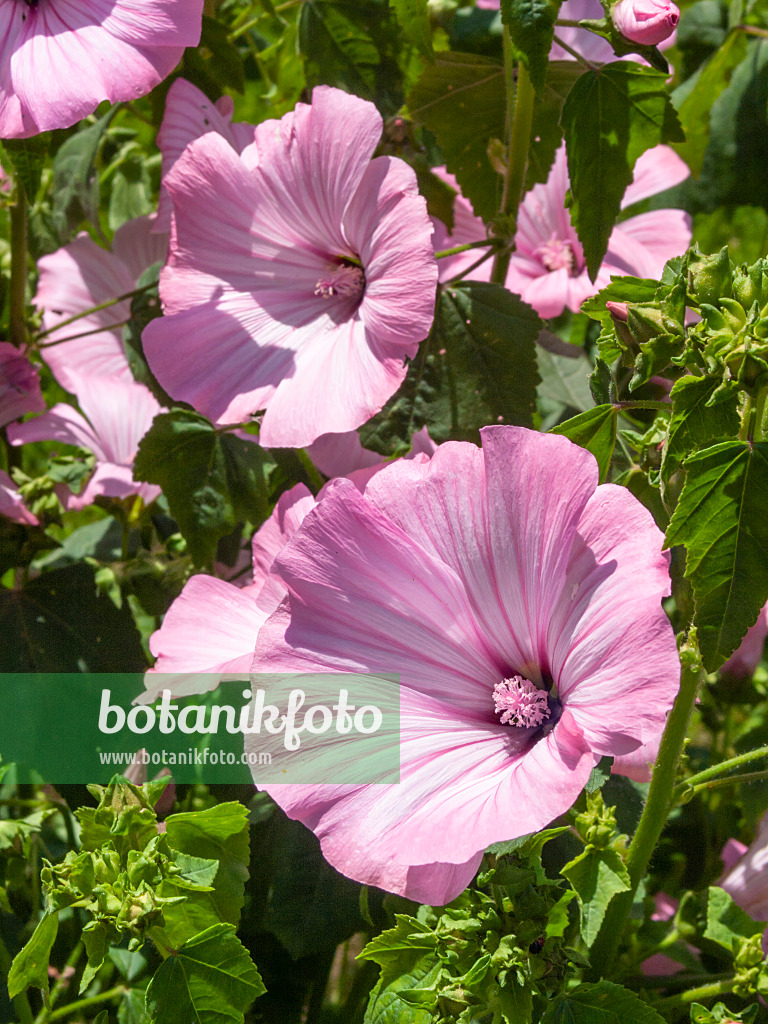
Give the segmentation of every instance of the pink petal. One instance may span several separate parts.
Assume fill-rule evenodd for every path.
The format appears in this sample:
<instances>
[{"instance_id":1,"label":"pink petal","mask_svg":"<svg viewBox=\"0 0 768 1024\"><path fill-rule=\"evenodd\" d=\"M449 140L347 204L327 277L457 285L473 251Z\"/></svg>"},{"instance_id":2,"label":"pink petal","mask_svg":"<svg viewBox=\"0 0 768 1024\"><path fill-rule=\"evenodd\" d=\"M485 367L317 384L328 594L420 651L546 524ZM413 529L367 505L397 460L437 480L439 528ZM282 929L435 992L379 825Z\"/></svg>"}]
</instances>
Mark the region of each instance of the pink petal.
<instances>
[{"instance_id":1,"label":"pink petal","mask_svg":"<svg viewBox=\"0 0 768 1024\"><path fill-rule=\"evenodd\" d=\"M47 408L41 392L38 370L31 364L24 351L7 342L0 342L0 428L30 412L41 412Z\"/></svg>"},{"instance_id":2,"label":"pink petal","mask_svg":"<svg viewBox=\"0 0 768 1024\"><path fill-rule=\"evenodd\" d=\"M0 515L22 524L33 526L38 525L38 520L26 507L14 483L8 474L0 469Z\"/></svg>"},{"instance_id":3,"label":"pink petal","mask_svg":"<svg viewBox=\"0 0 768 1024\"><path fill-rule=\"evenodd\" d=\"M690 216L680 209L664 209L639 215L622 222L612 232L604 265L611 273L622 275L629 274L642 277L659 278L667 261L675 256L682 255L692 242L692 225Z\"/></svg>"},{"instance_id":4,"label":"pink petal","mask_svg":"<svg viewBox=\"0 0 768 1024\"><path fill-rule=\"evenodd\" d=\"M281 495L271 515L253 536L252 545L253 579L255 585L263 585L269 576L274 561L302 523L306 515L316 505L316 500L304 484L296 484L293 488Z\"/></svg>"},{"instance_id":5,"label":"pink petal","mask_svg":"<svg viewBox=\"0 0 768 1024\"><path fill-rule=\"evenodd\" d=\"M748 630L739 647L721 668L720 673L739 677L748 676L753 674L762 657L766 638L768 634L768 604L760 612L754 625Z\"/></svg>"},{"instance_id":6,"label":"pink petal","mask_svg":"<svg viewBox=\"0 0 768 1024\"><path fill-rule=\"evenodd\" d=\"M661 145L645 151L637 160L634 169L632 182L626 190L622 202L622 209L681 183L690 176L690 167L668 146Z\"/></svg>"}]
</instances>

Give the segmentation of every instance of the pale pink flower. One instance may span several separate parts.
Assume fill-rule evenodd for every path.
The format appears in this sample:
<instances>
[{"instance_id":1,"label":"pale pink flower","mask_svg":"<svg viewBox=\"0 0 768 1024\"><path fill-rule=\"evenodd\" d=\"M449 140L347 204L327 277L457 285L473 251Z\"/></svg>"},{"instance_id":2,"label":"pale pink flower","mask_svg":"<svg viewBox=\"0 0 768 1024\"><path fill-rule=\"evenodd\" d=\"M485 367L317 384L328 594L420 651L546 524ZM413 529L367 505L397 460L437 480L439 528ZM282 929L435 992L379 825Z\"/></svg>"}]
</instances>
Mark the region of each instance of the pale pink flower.
<instances>
[{"instance_id":1,"label":"pale pink flower","mask_svg":"<svg viewBox=\"0 0 768 1024\"><path fill-rule=\"evenodd\" d=\"M611 13L614 26L628 40L643 45L657 45L669 38L675 30L680 18L679 8L670 0L618 0L613 7Z\"/></svg>"},{"instance_id":2,"label":"pale pink flower","mask_svg":"<svg viewBox=\"0 0 768 1024\"><path fill-rule=\"evenodd\" d=\"M385 464L381 455L371 450L364 448L356 431L351 431L343 434L327 434L320 437L308 447L307 451L315 465L326 477L349 476L364 470L380 469ZM418 454L432 455L436 448L425 426L413 434L411 452L405 458L411 458Z\"/></svg>"},{"instance_id":3,"label":"pale pink flower","mask_svg":"<svg viewBox=\"0 0 768 1024\"><path fill-rule=\"evenodd\" d=\"M200 38L203 0L3 0L0 11L0 137L26 137L46 130L68 127L95 110L102 101L130 101L148 93L174 69L187 46L196 46Z\"/></svg>"},{"instance_id":4,"label":"pale pink flower","mask_svg":"<svg viewBox=\"0 0 768 1024\"><path fill-rule=\"evenodd\" d=\"M324 433L353 430L381 408L405 377L404 358L413 356L431 327L437 271L430 242L431 228L412 168L394 157L371 158L381 135L382 119L372 104L334 88L316 87L311 105L301 104L279 121L262 122L255 130L256 139L239 154L215 131L189 144L164 181L175 208L170 260L161 276L160 292L166 316L149 324L143 336L145 354L157 379L172 397L188 402L217 423L235 423L264 408L260 441L266 446L305 446Z\"/></svg>"},{"instance_id":5,"label":"pale pink flower","mask_svg":"<svg viewBox=\"0 0 768 1024\"><path fill-rule=\"evenodd\" d=\"M445 903L469 883L488 844L539 830L571 806L601 756L626 754L659 735L678 686L679 666L673 632L660 603L669 590L668 559L662 552L663 538L646 509L623 487L601 485L593 457L564 438L502 425L481 430L483 449L453 441L439 446L432 458L395 461L372 478L363 496L348 481L335 480L272 565L290 595L260 630L253 671L344 671L400 675L400 785L265 787L289 815L306 823L319 837L326 858L345 875L424 902ZM518 690L531 695L534 687L544 693L548 714L538 707L532 716ZM498 710L513 712L507 725L501 723Z\"/></svg>"},{"instance_id":6,"label":"pale pink flower","mask_svg":"<svg viewBox=\"0 0 768 1024\"><path fill-rule=\"evenodd\" d=\"M94 377L82 377L71 374L74 389L82 414L69 404L60 403L39 417L8 428L8 440L13 446L47 439L90 450L96 457L95 471L80 494L64 495L67 508L79 509L91 504L98 495L120 498L139 494L148 505L160 494L160 487L133 480L132 465L140 440L149 429L155 416L163 410L149 390L140 383Z\"/></svg>"},{"instance_id":7,"label":"pale pink flower","mask_svg":"<svg viewBox=\"0 0 768 1024\"><path fill-rule=\"evenodd\" d=\"M162 154L162 179L164 180L189 144L206 133L213 131L223 137L238 154L255 139L255 126L245 123L231 123L235 104L231 97L225 95L214 103L200 90L187 80L179 78L172 85L167 94L163 119L157 138L157 144ZM170 230L172 213L172 201L165 189L161 187L157 218L152 230L166 232Z\"/></svg>"},{"instance_id":8,"label":"pale pink flower","mask_svg":"<svg viewBox=\"0 0 768 1024\"><path fill-rule=\"evenodd\" d=\"M23 351L9 342L0 342L0 428L28 413L44 411L46 407L41 391L38 371L31 363Z\"/></svg>"},{"instance_id":9,"label":"pale pink flower","mask_svg":"<svg viewBox=\"0 0 768 1024\"><path fill-rule=\"evenodd\" d=\"M63 248L41 258L38 263L39 279L35 305L43 311L42 328L50 333L41 338L40 353L61 386L74 392L74 381L81 376L106 378L128 382L133 380L123 342L123 326L131 315L131 300L127 299L83 316L56 330L57 324L132 292L144 271L154 263L165 260L168 243L168 235L154 233L154 217L141 217L123 224L115 233L110 252L99 246L84 232Z\"/></svg>"},{"instance_id":10,"label":"pale pink flower","mask_svg":"<svg viewBox=\"0 0 768 1024\"><path fill-rule=\"evenodd\" d=\"M612 275L631 275L658 279L667 260L684 252L692 240L690 215L679 209L663 209L637 215L617 224L612 231L604 261L593 284L589 279L581 246L565 205L565 196L570 186L564 144L558 151L546 184L536 184L525 196L520 206L515 246L506 280L506 287L518 294L544 318L556 317L566 308L576 313L584 301L609 284ZM633 180L622 199L622 210L680 182L689 175L689 167L667 146L658 146L642 154L635 166ZM470 221L467 200L457 195L455 210L464 205L460 220L457 214L454 233L449 236L446 229L435 234L436 249L482 238L485 231L478 217ZM467 253L440 261L440 278L446 280L471 263ZM490 280L491 264L489 260L469 276L473 279Z\"/></svg>"},{"instance_id":11,"label":"pale pink flower","mask_svg":"<svg viewBox=\"0 0 768 1024\"><path fill-rule=\"evenodd\" d=\"M733 845L727 856L725 850L723 856L726 866L726 870L718 883L749 916L758 921L768 921L768 811L760 822L757 836L747 849L735 840L728 841ZM768 929L763 936L763 951L768 953ZM741 856L735 862L733 856L741 851Z\"/></svg>"},{"instance_id":12,"label":"pale pink flower","mask_svg":"<svg viewBox=\"0 0 768 1024\"><path fill-rule=\"evenodd\" d=\"M762 657L766 638L768 634L768 604L762 608L759 614L756 623L748 630L739 647L724 664L719 671L737 677L751 676L754 672Z\"/></svg>"},{"instance_id":13,"label":"pale pink flower","mask_svg":"<svg viewBox=\"0 0 768 1024\"><path fill-rule=\"evenodd\" d=\"M4 516L16 522L26 525L38 525L38 520L26 507L13 481L7 473L0 469L0 516Z\"/></svg>"}]
</instances>

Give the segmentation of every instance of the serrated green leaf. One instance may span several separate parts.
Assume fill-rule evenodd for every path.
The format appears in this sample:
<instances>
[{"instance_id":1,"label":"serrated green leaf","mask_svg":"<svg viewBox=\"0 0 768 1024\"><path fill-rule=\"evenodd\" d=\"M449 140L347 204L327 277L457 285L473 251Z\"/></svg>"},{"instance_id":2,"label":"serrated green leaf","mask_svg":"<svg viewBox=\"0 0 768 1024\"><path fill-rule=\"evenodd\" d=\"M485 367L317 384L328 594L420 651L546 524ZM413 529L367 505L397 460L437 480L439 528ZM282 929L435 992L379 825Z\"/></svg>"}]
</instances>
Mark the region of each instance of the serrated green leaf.
<instances>
[{"instance_id":1,"label":"serrated green leaf","mask_svg":"<svg viewBox=\"0 0 768 1024\"><path fill-rule=\"evenodd\" d=\"M52 211L55 227L63 241L67 241L85 219L94 225L99 223L99 200L100 192L97 159L104 135L119 107L115 106L92 125L82 129L65 141L56 153L53 162Z\"/></svg>"},{"instance_id":2,"label":"serrated green leaf","mask_svg":"<svg viewBox=\"0 0 768 1024\"><path fill-rule=\"evenodd\" d=\"M534 184L546 182L557 151L562 141L563 136L560 124L563 105L571 89L583 71L577 61L548 61L543 91L535 97L531 134L531 141L526 169L525 191L529 190Z\"/></svg>"},{"instance_id":3,"label":"serrated green leaf","mask_svg":"<svg viewBox=\"0 0 768 1024\"><path fill-rule=\"evenodd\" d=\"M442 962L433 954L427 954L408 966L401 972L389 977L384 970L370 997L363 1024L432 1024L434 1016L428 1007L408 1004L400 995L401 992L420 988L427 988L438 981L442 968Z\"/></svg>"},{"instance_id":4,"label":"serrated green leaf","mask_svg":"<svg viewBox=\"0 0 768 1024\"><path fill-rule=\"evenodd\" d=\"M662 478L667 481L683 460L699 448L711 445L713 441L737 434L740 422L738 410L739 393L734 390L725 400L711 406L706 404L722 383L716 378L707 376L685 376L676 382L670 394L672 401L672 414L669 424L662 466Z\"/></svg>"},{"instance_id":5,"label":"serrated green leaf","mask_svg":"<svg viewBox=\"0 0 768 1024\"><path fill-rule=\"evenodd\" d=\"M188 1024L192 1019L197 1024L242 1024L245 1012L257 997L266 991L258 971L245 948L236 936L233 925L217 924L191 939L164 961L154 975L147 989L146 1003L151 1019L159 1024Z\"/></svg>"},{"instance_id":6,"label":"serrated green leaf","mask_svg":"<svg viewBox=\"0 0 768 1024\"><path fill-rule=\"evenodd\" d=\"M630 882L626 867L618 851L611 848L599 849L593 847L587 849L561 869L561 873L570 883L576 894L580 909L582 937L587 947L591 947L597 937L608 906L614 896L630 889Z\"/></svg>"},{"instance_id":7,"label":"serrated green leaf","mask_svg":"<svg viewBox=\"0 0 768 1024\"><path fill-rule=\"evenodd\" d=\"M707 918L707 925L703 936L733 953L741 940L763 933L768 922L754 920L734 902L730 895L719 887L713 886L708 889Z\"/></svg>"},{"instance_id":8,"label":"serrated green leaf","mask_svg":"<svg viewBox=\"0 0 768 1024\"><path fill-rule=\"evenodd\" d=\"M48 971L50 953L57 935L58 925L58 914L46 914L42 917L30 939L13 960L8 976L8 992L12 999L31 986L42 988L47 994L49 990Z\"/></svg>"},{"instance_id":9,"label":"serrated green leaf","mask_svg":"<svg viewBox=\"0 0 768 1024\"><path fill-rule=\"evenodd\" d=\"M566 995L562 995L551 1001L541 1019L543 1024L663 1024L664 1019L646 1002L636 994L612 982L601 981L595 984L584 984L571 991Z\"/></svg>"},{"instance_id":10,"label":"serrated green leaf","mask_svg":"<svg viewBox=\"0 0 768 1024\"><path fill-rule=\"evenodd\" d=\"M359 960L372 960L383 966L400 960L404 951L415 955L415 959L419 959L428 952L436 949L438 937L414 917L404 914L395 914L395 927L388 929L371 939L358 956Z\"/></svg>"},{"instance_id":11,"label":"serrated green leaf","mask_svg":"<svg viewBox=\"0 0 768 1024\"><path fill-rule=\"evenodd\" d=\"M4 160L6 172L12 171L21 183L30 203L34 203L39 187L49 147L50 133L46 132L29 138L13 139L3 139L0 148L0 154L6 155Z\"/></svg>"},{"instance_id":12,"label":"serrated green leaf","mask_svg":"<svg viewBox=\"0 0 768 1024\"><path fill-rule=\"evenodd\" d=\"M520 52L531 77L531 81L537 94L543 93L546 72L549 62L549 52L553 43L554 27L563 0L501 0L502 19L509 29L514 45Z\"/></svg>"},{"instance_id":13,"label":"serrated green leaf","mask_svg":"<svg viewBox=\"0 0 768 1024\"><path fill-rule=\"evenodd\" d=\"M193 411L175 409L156 416L152 426L140 443L134 462L134 478L160 485L196 564L203 566L211 563L220 537L232 531L239 518L260 522L268 511L266 491L265 470L267 459L263 449L230 433L218 431L205 417Z\"/></svg>"},{"instance_id":14,"label":"serrated green leaf","mask_svg":"<svg viewBox=\"0 0 768 1024\"><path fill-rule=\"evenodd\" d=\"M604 756L592 770L585 788L586 793L591 794L602 788L605 783L610 779L614 758L609 756Z\"/></svg>"},{"instance_id":15,"label":"serrated green leaf","mask_svg":"<svg viewBox=\"0 0 768 1024\"><path fill-rule=\"evenodd\" d=\"M609 403L584 412L554 427L550 432L563 435L579 446L589 451L595 456L600 471L600 483L604 483L607 478L615 445L617 428L618 411Z\"/></svg>"},{"instance_id":16,"label":"serrated green leaf","mask_svg":"<svg viewBox=\"0 0 768 1024\"><path fill-rule=\"evenodd\" d=\"M514 972L509 972L507 983L499 992L499 999L504 1017L508 1024L528 1024L532 1020L533 1004L533 990L531 984L520 984L514 976Z\"/></svg>"},{"instance_id":17,"label":"serrated green leaf","mask_svg":"<svg viewBox=\"0 0 768 1024\"><path fill-rule=\"evenodd\" d=\"M427 59L432 60L434 56L432 44L430 23L427 0L389 0L390 6L394 10L407 38L412 42Z\"/></svg>"},{"instance_id":18,"label":"serrated green leaf","mask_svg":"<svg viewBox=\"0 0 768 1024\"><path fill-rule=\"evenodd\" d=\"M684 544L687 552L686 576L692 583L696 608L695 619L703 661L708 671L714 671L732 654L768 599L768 519L765 514L765 496L768 491L768 444L732 441L719 444L694 454L685 461L686 481L666 535L666 545Z\"/></svg>"},{"instance_id":19,"label":"serrated green leaf","mask_svg":"<svg viewBox=\"0 0 768 1024\"><path fill-rule=\"evenodd\" d=\"M678 106L678 115L685 134L685 141L677 144L675 148L697 178L700 174L710 135L710 117L713 103L728 84L735 69L745 57L747 48L747 37L743 31L732 30L722 45L697 74L695 84Z\"/></svg>"},{"instance_id":20,"label":"serrated green leaf","mask_svg":"<svg viewBox=\"0 0 768 1024\"><path fill-rule=\"evenodd\" d=\"M412 433L427 423L433 440L477 440L479 428L488 423L501 422L531 426L538 382L535 341L541 325L537 313L500 285L465 282L440 291L434 329L410 366L406 380L384 409L360 430L363 445L387 455L409 450Z\"/></svg>"},{"instance_id":21,"label":"serrated green leaf","mask_svg":"<svg viewBox=\"0 0 768 1024\"><path fill-rule=\"evenodd\" d=\"M682 141L683 136L667 91L665 74L650 68L623 61L585 72L573 87L564 105L562 117L572 195L571 218L583 247L590 278L594 281L606 252L609 238L619 213L624 192L631 181L636 160L647 150L663 142Z\"/></svg>"},{"instance_id":22,"label":"serrated green leaf","mask_svg":"<svg viewBox=\"0 0 768 1024\"><path fill-rule=\"evenodd\" d=\"M412 119L425 126L435 135L443 153L448 170L455 174L464 195L471 203L477 215L488 221L496 214L501 193L502 179L489 162L487 149L490 139L504 140L506 104L503 67L498 61L473 54L451 53L437 53L434 64L426 69L408 96L408 106Z\"/></svg>"}]
</instances>

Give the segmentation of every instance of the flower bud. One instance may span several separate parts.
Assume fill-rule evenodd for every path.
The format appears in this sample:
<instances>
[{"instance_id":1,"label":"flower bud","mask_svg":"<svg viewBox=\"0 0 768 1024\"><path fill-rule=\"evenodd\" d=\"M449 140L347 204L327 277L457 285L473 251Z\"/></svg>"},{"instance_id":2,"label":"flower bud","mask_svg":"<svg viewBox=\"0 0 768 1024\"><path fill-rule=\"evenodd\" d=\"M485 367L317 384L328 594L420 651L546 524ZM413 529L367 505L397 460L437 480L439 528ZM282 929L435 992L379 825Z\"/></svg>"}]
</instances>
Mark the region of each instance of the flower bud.
<instances>
[{"instance_id":1,"label":"flower bud","mask_svg":"<svg viewBox=\"0 0 768 1024\"><path fill-rule=\"evenodd\" d=\"M615 27L627 40L644 45L657 45L669 37L677 26L680 15L678 7L669 0L620 0L612 7L612 19Z\"/></svg>"},{"instance_id":2,"label":"flower bud","mask_svg":"<svg viewBox=\"0 0 768 1024\"><path fill-rule=\"evenodd\" d=\"M733 279L731 262L726 245L719 253L708 255L697 252L692 253L689 261L688 276L688 284L689 292L697 299L699 304L707 303L717 307L722 296L730 296Z\"/></svg>"}]
</instances>

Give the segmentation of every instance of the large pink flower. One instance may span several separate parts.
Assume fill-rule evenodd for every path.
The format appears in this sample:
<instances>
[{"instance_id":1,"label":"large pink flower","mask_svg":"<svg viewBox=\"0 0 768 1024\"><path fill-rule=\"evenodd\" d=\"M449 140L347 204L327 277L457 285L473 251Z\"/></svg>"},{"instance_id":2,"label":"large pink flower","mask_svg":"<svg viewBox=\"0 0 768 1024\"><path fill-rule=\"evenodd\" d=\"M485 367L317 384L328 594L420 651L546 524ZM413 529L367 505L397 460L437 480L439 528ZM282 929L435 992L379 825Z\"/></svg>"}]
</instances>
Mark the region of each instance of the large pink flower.
<instances>
[{"instance_id":1,"label":"large pink flower","mask_svg":"<svg viewBox=\"0 0 768 1024\"><path fill-rule=\"evenodd\" d=\"M66 502L68 508L80 509L90 504L100 495L122 498L137 494L148 504L160 494L160 487L133 481L132 465L139 443L161 408L149 389L139 383L70 374L82 414L69 404L59 403L43 415L7 429L10 444L18 445L43 440L52 440L90 450L96 456L96 469L80 494L69 496Z\"/></svg>"},{"instance_id":2,"label":"large pink flower","mask_svg":"<svg viewBox=\"0 0 768 1024\"><path fill-rule=\"evenodd\" d=\"M170 261L160 277L165 314L144 331L144 349L156 378L173 397L188 402L216 422L235 423L265 408L260 441L267 446L304 446L324 433L352 430L380 409L405 377L404 357L412 357L431 326L437 273L430 242L431 228L413 170L397 158L371 158L380 138L382 120L372 104L333 88L317 87L311 105L301 104L279 121L266 121L256 128L255 141L239 154L219 133L211 132L189 145L163 182L175 205Z\"/></svg>"},{"instance_id":3,"label":"large pink flower","mask_svg":"<svg viewBox=\"0 0 768 1024\"><path fill-rule=\"evenodd\" d=\"M41 391L38 371L30 362L24 352L9 342L0 342L0 428L28 413L43 411L46 407Z\"/></svg>"},{"instance_id":4,"label":"large pink flower","mask_svg":"<svg viewBox=\"0 0 768 1024\"><path fill-rule=\"evenodd\" d=\"M583 301L610 283L611 275L631 275L658 279L667 260L686 251L692 237L690 216L680 209L666 209L640 214L618 223L611 234L607 252L595 282L589 280L582 249L565 204L566 193L570 187L564 146L560 146L546 184L536 184L524 197L518 213L518 229L505 286L519 295L545 318L556 317L566 308L577 313ZM645 152L636 162L633 181L626 190L622 203L625 208L679 183L689 175L689 168L669 147L659 146ZM436 249L482 238L484 233L482 222L472 214L470 205L459 194L455 202L456 218L453 236L444 228L435 232ZM440 275L443 280L467 268L477 257L477 250L440 261ZM490 260L468 276L480 280L489 280L491 264Z\"/></svg>"},{"instance_id":5,"label":"large pink flower","mask_svg":"<svg viewBox=\"0 0 768 1024\"><path fill-rule=\"evenodd\" d=\"M50 129L67 127L94 111L102 101L133 100L147 93L173 70L186 47L198 45L201 28L203 0L18 0L2 0L0 14L0 137L25 137Z\"/></svg>"},{"instance_id":6,"label":"large pink flower","mask_svg":"<svg viewBox=\"0 0 768 1024\"><path fill-rule=\"evenodd\" d=\"M561 437L501 426L482 429L483 450L467 443L444 443L432 457L392 463L371 479L363 496L347 481L333 481L272 566L290 595L260 630L253 671L346 671L399 674L401 717L399 786L266 786L286 812L314 829L330 862L348 876L425 902L444 903L467 886L487 845L541 829L570 806L601 756L627 754L658 736L678 686L679 668L673 632L660 603L669 590L668 562L651 515L623 487L599 485L593 456Z\"/></svg>"},{"instance_id":7,"label":"large pink flower","mask_svg":"<svg viewBox=\"0 0 768 1024\"><path fill-rule=\"evenodd\" d=\"M47 333L41 341L41 355L62 387L74 392L74 381L80 376L96 376L129 382L133 379L123 345L123 326L130 317L131 300L112 301L133 291L143 272L154 263L164 261L167 252L168 234L154 233L154 217L141 217L123 224L115 234L110 252L96 244L86 233L82 233L66 246L38 261L39 283L34 302L43 312L42 327ZM114 303L93 313L86 312L109 301ZM56 324L70 321L57 330Z\"/></svg>"}]
</instances>

